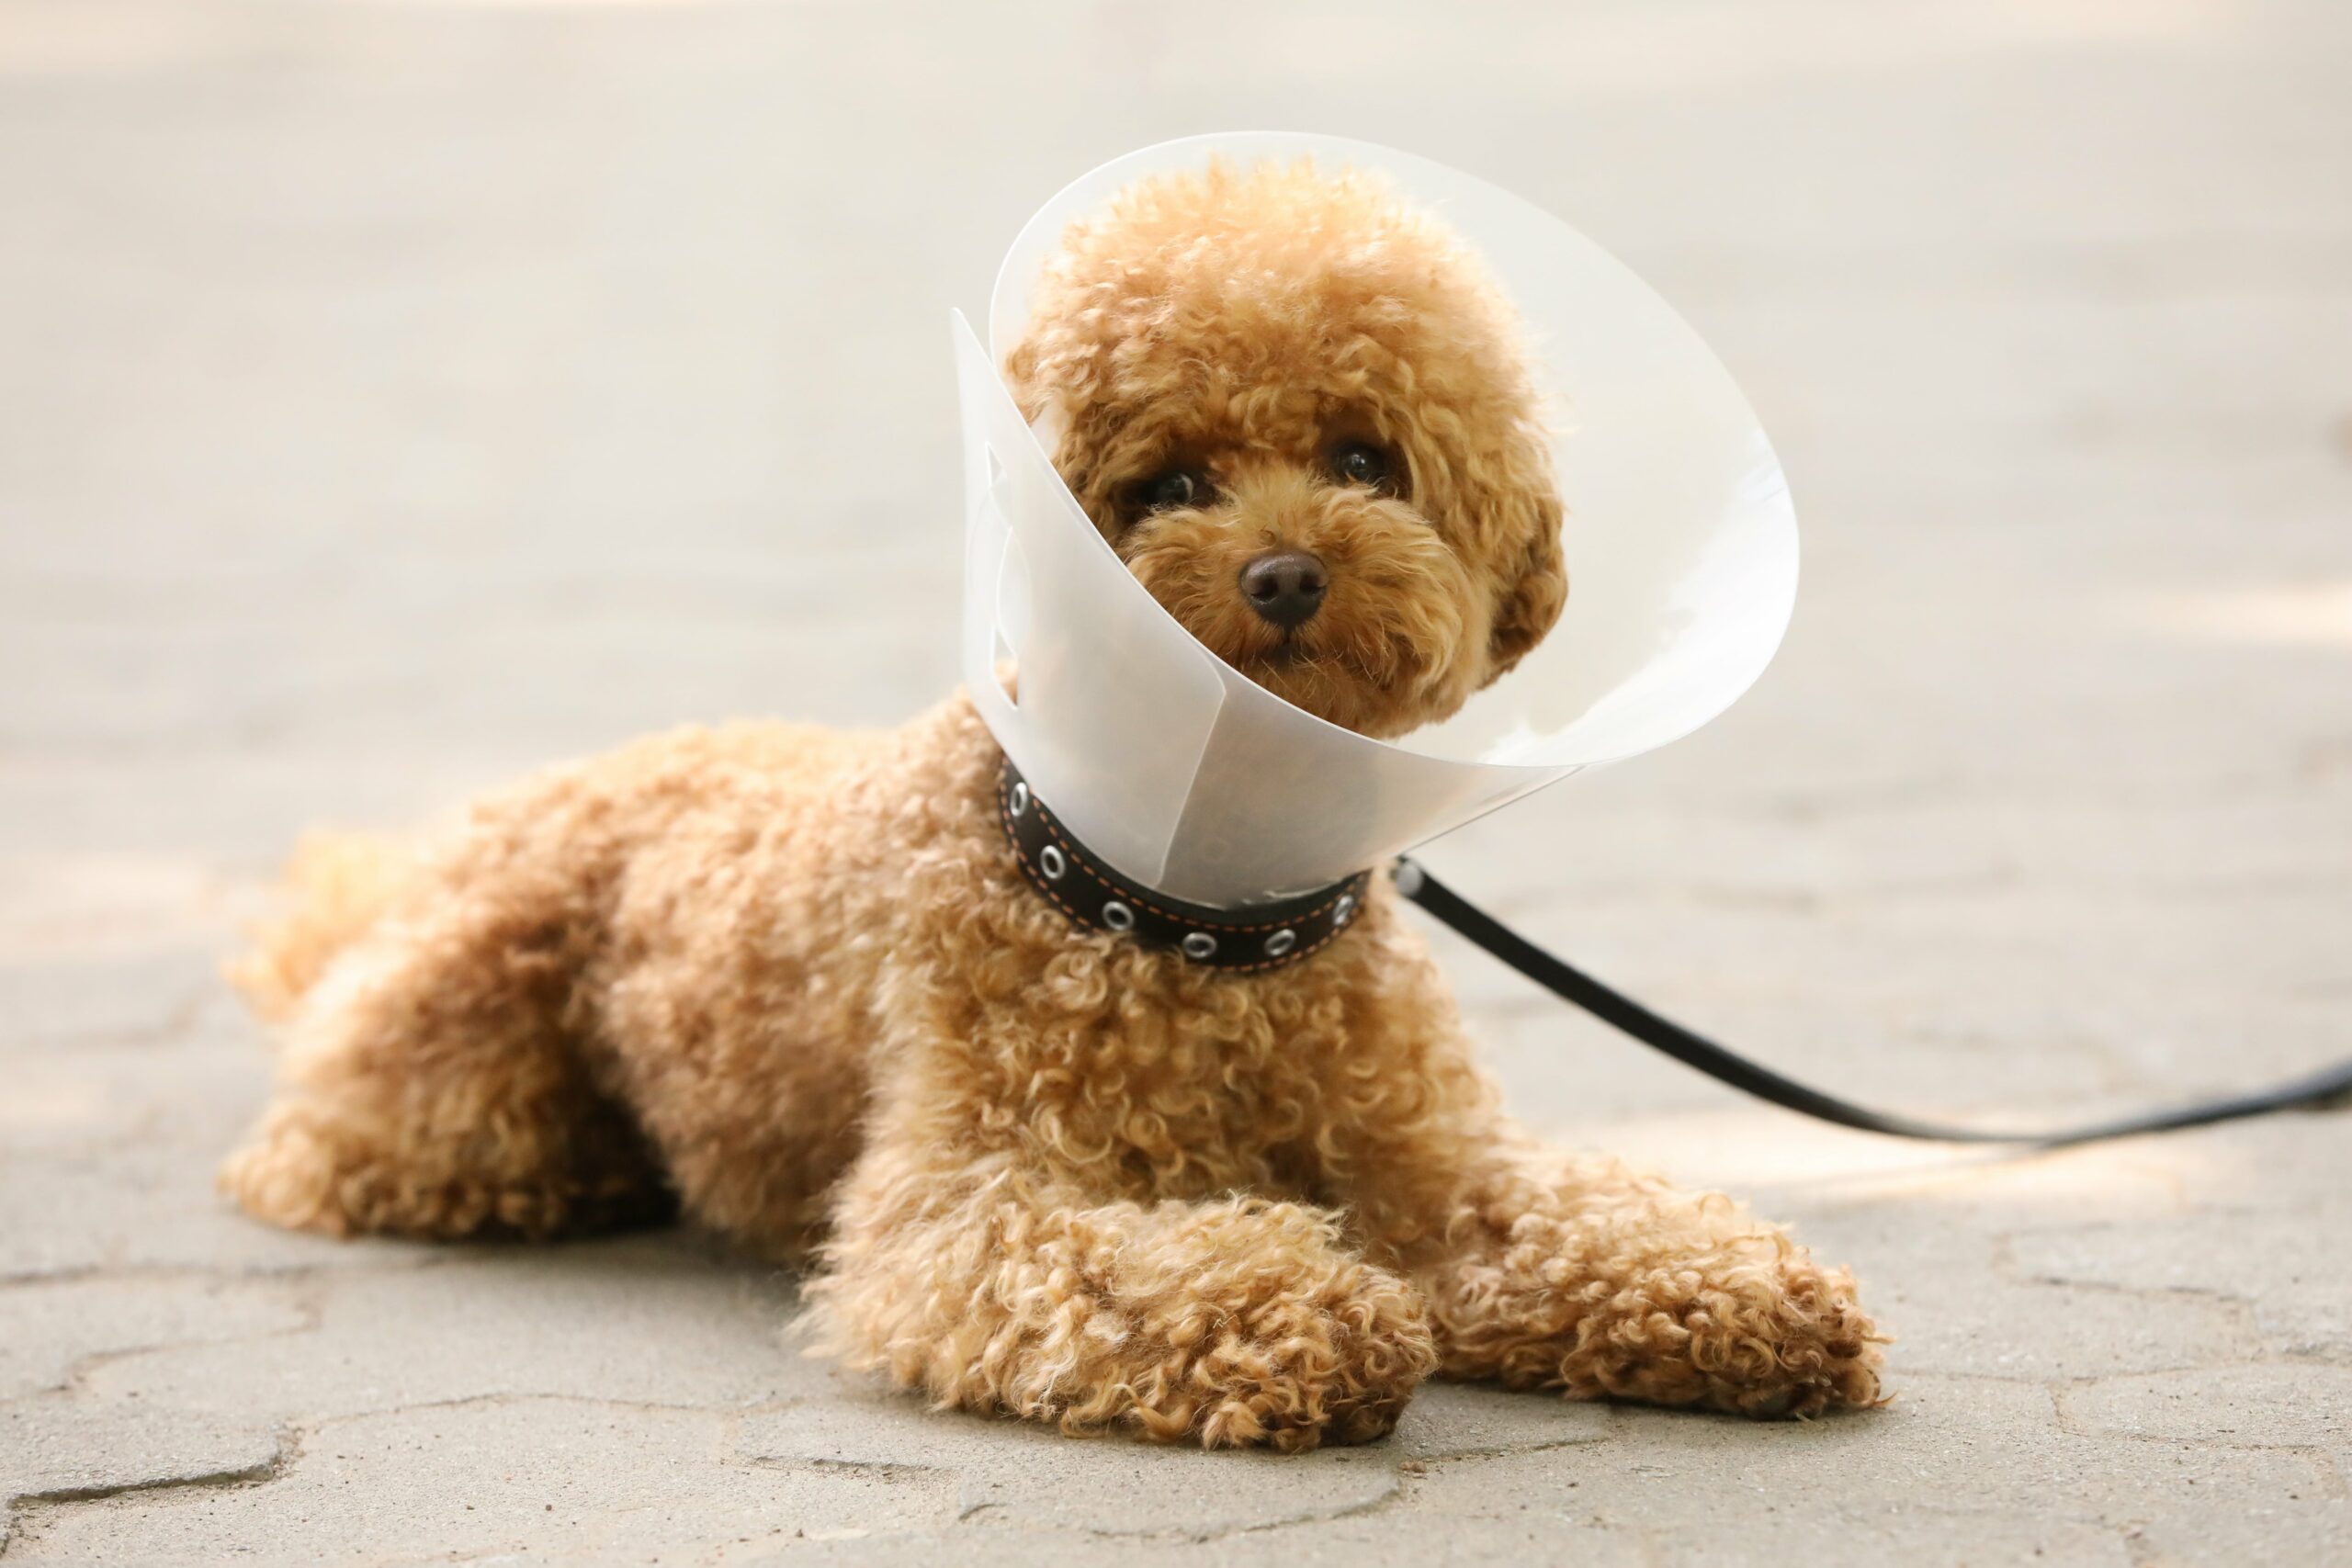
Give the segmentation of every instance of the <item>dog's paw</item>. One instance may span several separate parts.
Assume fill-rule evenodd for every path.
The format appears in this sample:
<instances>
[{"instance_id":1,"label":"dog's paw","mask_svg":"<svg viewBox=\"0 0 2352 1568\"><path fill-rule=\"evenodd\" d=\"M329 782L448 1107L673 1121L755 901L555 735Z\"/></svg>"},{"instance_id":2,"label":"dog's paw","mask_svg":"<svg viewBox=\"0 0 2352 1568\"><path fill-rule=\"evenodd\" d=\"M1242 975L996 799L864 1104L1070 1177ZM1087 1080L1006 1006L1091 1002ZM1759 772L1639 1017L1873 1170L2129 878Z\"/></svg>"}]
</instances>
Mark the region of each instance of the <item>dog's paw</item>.
<instances>
[{"instance_id":1,"label":"dog's paw","mask_svg":"<svg viewBox=\"0 0 2352 1568\"><path fill-rule=\"evenodd\" d=\"M1275 1298L1237 1316L1224 1335L1188 1359L1181 1382L1201 1396L1193 1431L1207 1448L1269 1447L1286 1453L1309 1450L1326 1442L1354 1444L1378 1439L1393 1428L1414 1392L1438 1363L1436 1344L1424 1303L1400 1279L1364 1264L1311 1291Z\"/></svg>"},{"instance_id":2,"label":"dog's paw","mask_svg":"<svg viewBox=\"0 0 2352 1568\"><path fill-rule=\"evenodd\" d=\"M225 1160L216 1178L220 1189L251 1216L285 1228L345 1237L357 1228L338 1198L344 1167L330 1135L309 1118L280 1109L273 1113L251 1139Z\"/></svg>"},{"instance_id":3,"label":"dog's paw","mask_svg":"<svg viewBox=\"0 0 2352 1568\"><path fill-rule=\"evenodd\" d=\"M1884 1338L1860 1306L1853 1280L1844 1269L1826 1269L1794 1249L1769 1268L1702 1291L1684 1305L1672 1327L1654 1323L1655 1344L1678 1340L1680 1356L1695 1375L1687 1402L1730 1413L1765 1419L1811 1416L1841 1408L1865 1407L1883 1403L1879 1375Z\"/></svg>"}]
</instances>

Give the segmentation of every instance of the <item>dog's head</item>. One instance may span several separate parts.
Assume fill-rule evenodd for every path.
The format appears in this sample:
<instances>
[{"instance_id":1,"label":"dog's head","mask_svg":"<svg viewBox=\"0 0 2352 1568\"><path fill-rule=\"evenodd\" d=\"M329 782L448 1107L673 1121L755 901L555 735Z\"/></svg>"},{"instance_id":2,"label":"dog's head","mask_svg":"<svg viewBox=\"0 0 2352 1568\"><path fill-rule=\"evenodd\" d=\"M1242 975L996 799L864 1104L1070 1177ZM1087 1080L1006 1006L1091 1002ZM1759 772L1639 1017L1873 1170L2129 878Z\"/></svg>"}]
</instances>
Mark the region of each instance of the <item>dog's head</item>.
<instances>
[{"instance_id":1,"label":"dog's head","mask_svg":"<svg viewBox=\"0 0 2352 1568\"><path fill-rule=\"evenodd\" d=\"M1558 544L1562 513L1517 317L1476 257L1430 217L1410 210L1378 179L1297 164L1155 178L1128 187L1100 215L1071 226L1034 295L1031 325L1006 362L1023 414L1043 423L1061 477L1142 583L1200 642L1261 685L1330 722L1384 739L1442 718L1524 655L1557 620L1567 588Z\"/></svg>"}]
</instances>

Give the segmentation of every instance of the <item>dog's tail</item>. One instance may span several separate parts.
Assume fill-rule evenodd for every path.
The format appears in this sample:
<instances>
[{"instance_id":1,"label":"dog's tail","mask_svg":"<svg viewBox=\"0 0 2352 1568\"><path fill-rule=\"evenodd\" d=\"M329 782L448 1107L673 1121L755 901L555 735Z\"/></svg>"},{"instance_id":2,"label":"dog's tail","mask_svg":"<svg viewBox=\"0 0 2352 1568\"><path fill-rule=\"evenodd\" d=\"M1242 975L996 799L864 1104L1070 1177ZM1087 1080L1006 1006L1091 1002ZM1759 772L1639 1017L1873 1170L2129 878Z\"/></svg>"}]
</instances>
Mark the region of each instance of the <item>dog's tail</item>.
<instances>
[{"instance_id":1,"label":"dog's tail","mask_svg":"<svg viewBox=\"0 0 2352 1568\"><path fill-rule=\"evenodd\" d=\"M254 925L253 950L226 966L228 976L259 1017L271 1022L284 1019L341 952L367 932L416 872L413 849L402 839L371 834L312 832L301 839L285 874L276 913Z\"/></svg>"}]
</instances>

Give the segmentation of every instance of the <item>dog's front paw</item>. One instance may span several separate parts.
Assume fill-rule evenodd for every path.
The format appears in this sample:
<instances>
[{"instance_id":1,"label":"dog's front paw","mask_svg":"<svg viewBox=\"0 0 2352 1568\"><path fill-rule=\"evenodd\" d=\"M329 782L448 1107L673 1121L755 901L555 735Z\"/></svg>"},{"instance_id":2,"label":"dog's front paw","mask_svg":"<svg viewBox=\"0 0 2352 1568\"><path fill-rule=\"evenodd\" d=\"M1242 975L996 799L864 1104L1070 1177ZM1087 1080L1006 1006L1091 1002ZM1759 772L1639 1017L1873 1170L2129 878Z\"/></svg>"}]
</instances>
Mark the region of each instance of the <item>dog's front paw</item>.
<instances>
[{"instance_id":1,"label":"dog's front paw","mask_svg":"<svg viewBox=\"0 0 2352 1568\"><path fill-rule=\"evenodd\" d=\"M1202 1399L1194 1427L1200 1441L1208 1448L1265 1446L1287 1452L1309 1450L1327 1441L1350 1445L1376 1439L1391 1431L1414 1391L1438 1363L1435 1341L1422 1302L1402 1280L1367 1265L1351 1270L1351 1277L1297 1295L1283 1295L1248 1311L1189 1359L1180 1376Z\"/></svg>"},{"instance_id":2,"label":"dog's front paw","mask_svg":"<svg viewBox=\"0 0 2352 1568\"><path fill-rule=\"evenodd\" d=\"M992 1235L985 1247L964 1246L973 1223L959 1213L931 1232L863 1227L854 1207L833 1245L838 1266L809 1286L820 1340L858 1366L885 1370L900 1386L922 1387L940 1404L1052 1422L1071 1436L1126 1431L1158 1441L1300 1451L1331 1442L1363 1442L1385 1434L1439 1359L1428 1308L1418 1290L1349 1247L1336 1215L1296 1203L1235 1197L1205 1202L996 1209L979 1223ZM972 1273L942 1274L941 1256L968 1259Z\"/></svg>"},{"instance_id":3,"label":"dog's front paw","mask_svg":"<svg viewBox=\"0 0 2352 1568\"><path fill-rule=\"evenodd\" d=\"M1136 1314L1127 1346L1153 1348L1151 1363L1126 1374L1136 1422L1148 1437L1219 1448L1263 1446L1288 1451L1372 1440L1391 1430L1415 1388L1435 1369L1439 1357L1427 1304L1413 1285L1345 1249L1330 1216L1300 1205L1240 1200L1202 1207L1157 1246L1132 1246L1122 1258Z\"/></svg>"},{"instance_id":4,"label":"dog's front paw","mask_svg":"<svg viewBox=\"0 0 2352 1568\"><path fill-rule=\"evenodd\" d=\"M1626 1182L1622 1202L1599 1215L1524 1213L1510 1224L1506 1245L1447 1262L1427 1275L1450 1376L1496 1380L1514 1389L1559 1389L1574 1398L1613 1398L1674 1406L1696 1406L1760 1417L1801 1416L1880 1403L1881 1335L1858 1303L1853 1279L1845 1270L1824 1269L1781 1230L1749 1220L1727 1200L1712 1195L1682 1195Z\"/></svg>"},{"instance_id":5,"label":"dog's front paw","mask_svg":"<svg viewBox=\"0 0 2352 1568\"><path fill-rule=\"evenodd\" d=\"M1859 1303L1853 1279L1843 1269L1826 1269L1792 1247L1781 1256L1702 1279L1652 1280L1647 1302L1628 1303L1634 1310L1613 1315L1603 1345L1594 1346L1589 1373L1611 1395L1668 1404L1689 1404L1759 1418L1801 1417L1883 1403L1879 1374L1883 1339Z\"/></svg>"},{"instance_id":6,"label":"dog's front paw","mask_svg":"<svg viewBox=\"0 0 2352 1568\"><path fill-rule=\"evenodd\" d=\"M1693 1354L1724 1369L1714 1386L1722 1393L1721 1407L1760 1417L1808 1416L1832 1409L1871 1406L1883 1402L1879 1374L1885 1338L1860 1305L1853 1279L1847 1270L1824 1269L1802 1254L1781 1260L1775 1289L1760 1299L1734 1308L1715 1329L1701 1336Z\"/></svg>"}]
</instances>

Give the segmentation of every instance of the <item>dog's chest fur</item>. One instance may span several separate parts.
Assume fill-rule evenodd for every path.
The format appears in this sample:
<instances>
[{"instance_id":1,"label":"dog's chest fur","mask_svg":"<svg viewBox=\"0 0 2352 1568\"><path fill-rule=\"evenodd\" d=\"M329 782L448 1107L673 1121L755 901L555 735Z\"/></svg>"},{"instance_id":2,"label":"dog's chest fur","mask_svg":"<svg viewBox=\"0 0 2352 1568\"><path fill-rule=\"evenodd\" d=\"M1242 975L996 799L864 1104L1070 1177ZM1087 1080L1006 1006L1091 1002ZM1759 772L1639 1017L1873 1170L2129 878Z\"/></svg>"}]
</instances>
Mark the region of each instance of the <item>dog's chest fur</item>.
<instances>
[{"instance_id":1,"label":"dog's chest fur","mask_svg":"<svg viewBox=\"0 0 2352 1568\"><path fill-rule=\"evenodd\" d=\"M904 1074L909 1086L980 1106L985 1137L1136 1198L1194 1197L1238 1188L1308 1194L1320 1190L1347 1133L1413 1114L1429 1036L1452 1031L1417 1028L1436 981L1418 940L1396 920L1393 898L1377 888L1356 923L1321 953L1288 967L1247 976L1213 970L1072 924L1021 878L994 809L997 749L960 698L942 713L926 749L944 766L931 808L937 830L898 906L899 936L876 973L878 1072Z\"/></svg>"}]
</instances>

